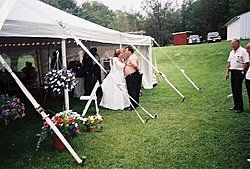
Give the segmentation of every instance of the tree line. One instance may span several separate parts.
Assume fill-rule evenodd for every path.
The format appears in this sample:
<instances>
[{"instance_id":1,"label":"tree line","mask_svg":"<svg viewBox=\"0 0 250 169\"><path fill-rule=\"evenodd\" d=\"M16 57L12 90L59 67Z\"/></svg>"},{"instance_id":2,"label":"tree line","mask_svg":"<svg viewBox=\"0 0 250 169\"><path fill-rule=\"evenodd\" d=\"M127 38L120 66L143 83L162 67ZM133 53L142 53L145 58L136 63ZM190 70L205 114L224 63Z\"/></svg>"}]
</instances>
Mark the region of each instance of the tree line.
<instances>
[{"instance_id":1,"label":"tree line","mask_svg":"<svg viewBox=\"0 0 250 169\"><path fill-rule=\"evenodd\" d=\"M183 0L181 6L171 0L167 0L164 2L157 0L145 0L142 2L141 7L145 14L143 14L137 11L129 10L131 11L112 10L107 6L97 1L87 1L78 6L76 0L40 0L55 7L86 20L90 21L108 28L123 32L134 32L144 30L145 34L154 38L161 45L168 45L173 43L173 38L172 33L177 32L187 31L187 30L200 35L204 38L206 38L207 32L216 31L220 32L222 39L226 39L226 28L224 25L231 19L236 16L244 13L250 11L249 0Z\"/></svg>"}]
</instances>

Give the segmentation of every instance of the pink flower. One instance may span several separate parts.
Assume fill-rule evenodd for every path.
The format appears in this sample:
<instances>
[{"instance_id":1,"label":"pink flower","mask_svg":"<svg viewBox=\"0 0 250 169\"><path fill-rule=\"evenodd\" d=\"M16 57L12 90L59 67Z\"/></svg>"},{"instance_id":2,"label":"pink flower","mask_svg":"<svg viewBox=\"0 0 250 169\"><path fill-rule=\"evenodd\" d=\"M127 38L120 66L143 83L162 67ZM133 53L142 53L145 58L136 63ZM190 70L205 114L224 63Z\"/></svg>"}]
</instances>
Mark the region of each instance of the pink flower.
<instances>
[{"instance_id":1,"label":"pink flower","mask_svg":"<svg viewBox=\"0 0 250 169\"><path fill-rule=\"evenodd\" d=\"M47 122L44 122L43 125L44 128L48 128L48 126L49 126Z\"/></svg>"},{"instance_id":2,"label":"pink flower","mask_svg":"<svg viewBox=\"0 0 250 169\"><path fill-rule=\"evenodd\" d=\"M4 121L5 125L8 125L8 120L6 120Z\"/></svg>"}]
</instances>

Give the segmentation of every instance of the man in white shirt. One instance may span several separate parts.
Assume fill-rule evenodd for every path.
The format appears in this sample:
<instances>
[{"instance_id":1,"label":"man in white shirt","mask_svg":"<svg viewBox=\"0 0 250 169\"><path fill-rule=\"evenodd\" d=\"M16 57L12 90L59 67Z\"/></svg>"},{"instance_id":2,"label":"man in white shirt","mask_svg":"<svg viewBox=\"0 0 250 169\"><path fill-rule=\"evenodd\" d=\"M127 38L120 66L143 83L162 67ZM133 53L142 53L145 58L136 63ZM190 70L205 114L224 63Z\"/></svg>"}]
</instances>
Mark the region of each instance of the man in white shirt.
<instances>
[{"instance_id":1,"label":"man in white shirt","mask_svg":"<svg viewBox=\"0 0 250 169\"><path fill-rule=\"evenodd\" d=\"M242 94L242 83L244 79L245 75L245 71L247 70L249 62L249 58L248 54L245 49L240 46L240 40L235 38L231 42L231 46L233 49L230 53L227 61L228 61L227 67L226 70L226 80L229 79L229 72L231 72L231 85L234 103L234 107L229 109L235 111L235 113L242 113L244 110Z\"/></svg>"}]
</instances>

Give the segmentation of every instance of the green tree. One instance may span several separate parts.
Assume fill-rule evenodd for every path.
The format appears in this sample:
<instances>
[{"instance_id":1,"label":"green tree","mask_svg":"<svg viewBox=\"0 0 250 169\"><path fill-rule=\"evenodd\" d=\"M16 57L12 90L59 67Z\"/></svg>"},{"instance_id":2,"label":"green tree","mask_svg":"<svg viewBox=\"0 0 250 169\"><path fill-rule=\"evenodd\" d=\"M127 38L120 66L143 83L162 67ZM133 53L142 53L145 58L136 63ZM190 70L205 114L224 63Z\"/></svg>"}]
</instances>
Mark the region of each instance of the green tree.
<instances>
[{"instance_id":1,"label":"green tree","mask_svg":"<svg viewBox=\"0 0 250 169\"><path fill-rule=\"evenodd\" d=\"M233 17L244 13L250 11L250 9L249 0L226 0L229 1L229 17L228 19L234 18Z\"/></svg>"},{"instance_id":2,"label":"green tree","mask_svg":"<svg viewBox=\"0 0 250 169\"><path fill-rule=\"evenodd\" d=\"M105 27L108 27L108 25L112 24L114 16L115 15L113 11L108 9L108 7L101 3L97 1L90 1L92 2L86 1L88 2L84 2L81 7L81 16L82 18L97 24L101 25Z\"/></svg>"},{"instance_id":3,"label":"green tree","mask_svg":"<svg viewBox=\"0 0 250 169\"><path fill-rule=\"evenodd\" d=\"M172 43L173 20L173 16L172 18L174 11L172 7L171 9L171 3L169 2L162 3L157 0L145 0L143 5L143 9L147 12L147 17L145 23L145 30L147 34L155 38L160 45L165 45L171 43Z\"/></svg>"},{"instance_id":4,"label":"green tree","mask_svg":"<svg viewBox=\"0 0 250 169\"><path fill-rule=\"evenodd\" d=\"M223 38L225 38L226 30L224 26L227 20L228 14L228 1L226 0L216 1L218 0L198 0L189 5L187 12L187 27L188 29L200 34L204 37L206 37L207 33L213 31L219 31Z\"/></svg>"},{"instance_id":5,"label":"green tree","mask_svg":"<svg viewBox=\"0 0 250 169\"><path fill-rule=\"evenodd\" d=\"M176 8L175 10L176 10L173 14L173 28L174 32L178 32L187 30L189 29L188 26L188 19L187 21L188 15L189 7L193 2L193 0L183 0L183 2L180 8Z\"/></svg>"},{"instance_id":6,"label":"green tree","mask_svg":"<svg viewBox=\"0 0 250 169\"><path fill-rule=\"evenodd\" d=\"M81 8L82 10L82 18L103 26L108 28L123 32L128 32L140 30L143 28L143 24L144 24L143 20L143 16L138 12L133 13L132 11L131 13L120 11L122 10L112 11L114 10L109 10L108 7L99 2L95 1L90 1L92 2L87 2L83 3Z\"/></svg>"},{"instance_id":7,"label":"green tree","mask_svg":"<svg viewBox=\"0 0 250 169\"><path fill-rule=\"evenodd\" d=\"M79 7L77 5L75 0L39 0L46 3L52 6L62 10L73 15L78 16L80 17L81 15L81 11Z\"/></svg>"}]
</instances>

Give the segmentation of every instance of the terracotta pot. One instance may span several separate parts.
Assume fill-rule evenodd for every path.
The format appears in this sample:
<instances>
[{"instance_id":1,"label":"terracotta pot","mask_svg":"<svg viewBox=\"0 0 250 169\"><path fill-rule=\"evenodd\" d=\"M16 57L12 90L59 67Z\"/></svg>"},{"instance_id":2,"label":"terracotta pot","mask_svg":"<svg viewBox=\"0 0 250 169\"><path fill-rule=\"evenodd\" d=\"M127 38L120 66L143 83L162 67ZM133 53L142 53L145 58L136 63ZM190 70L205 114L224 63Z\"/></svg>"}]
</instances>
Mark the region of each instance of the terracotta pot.
<instances>
[{"instance_id":1,"label":"terracotta pot","mask_svg":"<svg viewBox=\"0 0 250 169\"><path fill-rule=\"evenodd\" d=\"M54 135L52 135L52 138L54 145L55 148L61 150L61 149L65 149L66 147L63 143L59 138L58 136ZM70 142L68 138L65 136L64 136L67 141Z\"/></svg>"},{"instance_id":2,"label":"terracotta pot","mask_svg":"<svg viewBox=\"0 0 250 169\"><path fill-rule=\"evenodd\" d=\"M89 132L96 132L97 131L97 127L95 126L89 126L88 129Z\"/></svg>"}]
</instances>

